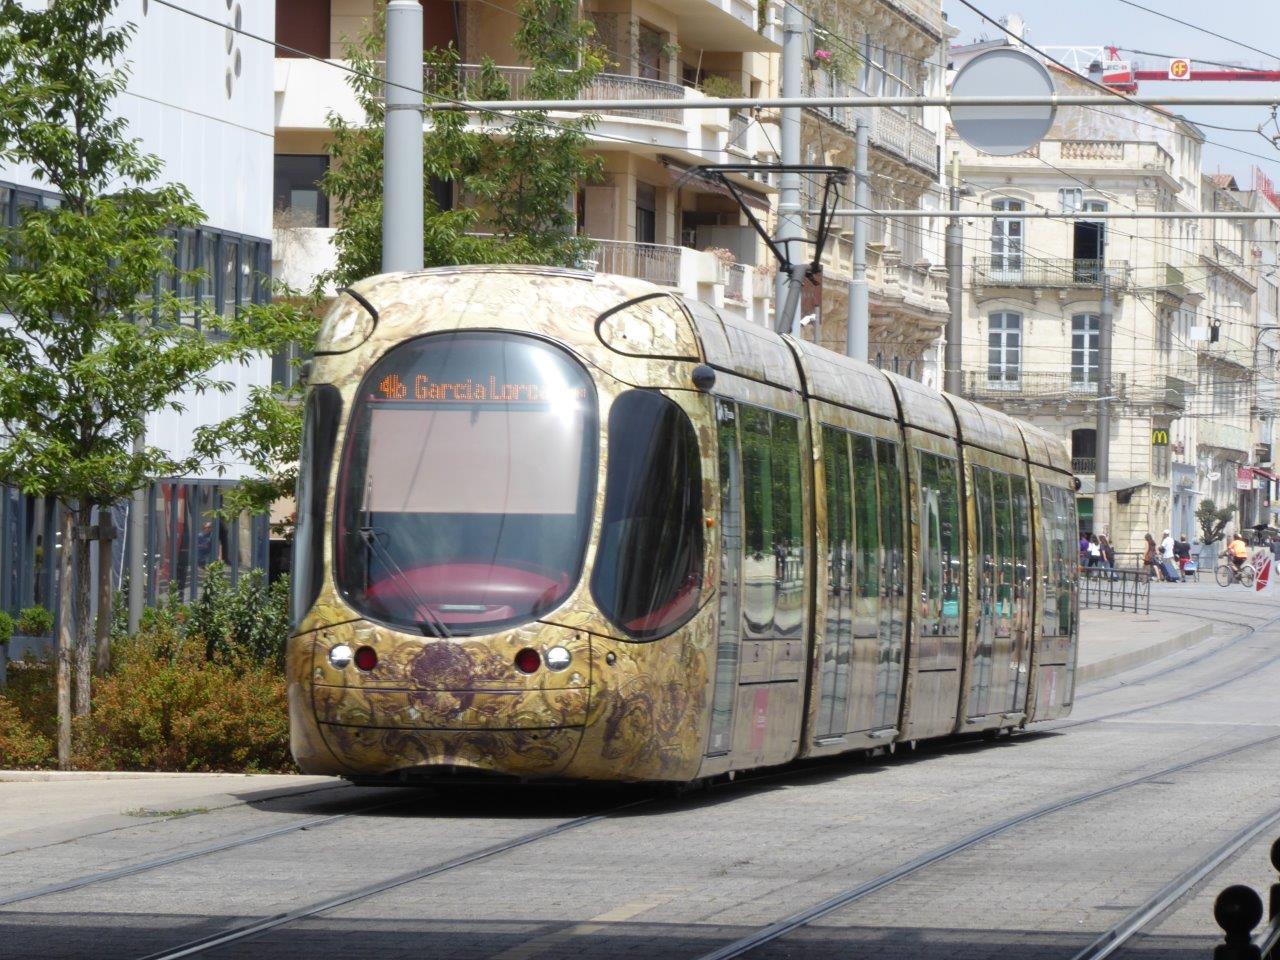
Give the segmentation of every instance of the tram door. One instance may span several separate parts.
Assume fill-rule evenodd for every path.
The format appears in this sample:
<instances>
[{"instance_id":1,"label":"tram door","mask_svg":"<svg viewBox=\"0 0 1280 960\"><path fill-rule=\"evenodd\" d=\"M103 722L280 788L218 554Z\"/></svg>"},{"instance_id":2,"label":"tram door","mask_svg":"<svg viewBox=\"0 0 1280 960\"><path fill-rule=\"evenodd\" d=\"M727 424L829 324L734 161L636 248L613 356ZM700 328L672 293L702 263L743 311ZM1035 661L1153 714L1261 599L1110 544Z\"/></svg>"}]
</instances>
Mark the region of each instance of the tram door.
<instances>
[{"instance_id":1,"label":"tram door","mask_svg":"<svg viewBox=\"0 0 1280 960\"><path fill-rule=\"evenodd\" d=\"M785 414L723 400L717 403L721 496L721 576L719 633L708 755L732 754L734 767L781 762L794 756L798 738L806 656L806 592L800 420Z\"/></svg>"},{"instance_id":2,"label":"tram door","mask_svg":"<svg viewBox=\"0 0 1280 960\"><path fill-rule=\"evenodd\" d=\"M977 642L971 667L968 706L969 718L1018 713L1024 709L1027 664L1029 657L1030 589L1030 511L1025 479L981 466L973 466L977 592Z\"/></svg>"},{"instance_id":3,"label":"tram door","mask_svg":"<svg viewBox=\"0 0 1280 960\"><path fill-rule=\"evenodd\" d=\"M822 435L826 501L827 579L823 657L819 679L819 705L815 733L818 740L854 734L888 735L896 730L902 666L903 572L900 447L890 442L824 425Z\"/></svg>"}]
</instances>

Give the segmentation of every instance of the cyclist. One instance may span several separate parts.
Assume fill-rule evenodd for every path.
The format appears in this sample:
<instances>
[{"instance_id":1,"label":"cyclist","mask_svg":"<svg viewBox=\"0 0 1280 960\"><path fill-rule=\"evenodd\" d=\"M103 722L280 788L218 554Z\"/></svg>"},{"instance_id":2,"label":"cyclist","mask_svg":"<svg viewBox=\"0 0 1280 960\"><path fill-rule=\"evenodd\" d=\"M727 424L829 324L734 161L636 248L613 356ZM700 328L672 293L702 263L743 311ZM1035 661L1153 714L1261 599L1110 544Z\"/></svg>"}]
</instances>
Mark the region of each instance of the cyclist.
<instances>
[{"instance_id":1,"label":"cyclist","mask_svg":"<svg viewBox=\"0 0 1280 960\"><path fill-rule=\"evenodd\" d=\"M1247 560L1249 555L1249 547L1243 536L1237 533L1229 543L1226 552L1230 559L1234 575L1238 580L1240 569Z\"/></svg>"}]
</instances>

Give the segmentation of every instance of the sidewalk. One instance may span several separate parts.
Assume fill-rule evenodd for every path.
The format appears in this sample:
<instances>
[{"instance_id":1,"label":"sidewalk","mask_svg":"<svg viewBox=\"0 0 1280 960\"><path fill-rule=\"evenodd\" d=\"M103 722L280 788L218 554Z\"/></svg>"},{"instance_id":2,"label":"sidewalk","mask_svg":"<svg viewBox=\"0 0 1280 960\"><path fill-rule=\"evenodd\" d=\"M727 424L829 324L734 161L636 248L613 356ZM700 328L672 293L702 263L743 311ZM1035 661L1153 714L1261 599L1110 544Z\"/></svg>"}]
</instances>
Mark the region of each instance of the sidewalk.
<instances>
[{"instance_id":1,"label":"sidewalk","mask_svg":"<svg viewBox=\"0 0 1280 960\"><path fill-rule=\"evenodd\" d=\"M1177 614L1159 610L1154 602L1149 615L1101 609L1082 609L1076 681L1080 683L1108 677L1164 657L1193 645L1211 636L1214 624L1206 617Z\"/></svg>"}]
</instances>

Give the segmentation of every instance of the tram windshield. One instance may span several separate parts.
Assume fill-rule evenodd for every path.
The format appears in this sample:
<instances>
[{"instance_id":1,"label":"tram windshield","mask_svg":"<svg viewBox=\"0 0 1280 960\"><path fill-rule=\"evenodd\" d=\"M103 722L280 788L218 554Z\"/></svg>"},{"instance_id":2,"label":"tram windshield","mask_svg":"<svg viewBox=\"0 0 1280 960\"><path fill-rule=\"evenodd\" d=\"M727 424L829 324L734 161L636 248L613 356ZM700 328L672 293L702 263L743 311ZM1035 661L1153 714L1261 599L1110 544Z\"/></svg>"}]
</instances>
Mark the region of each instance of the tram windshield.
<instances>
[{"instance_id":1,"label":"tram windshield","mask_svg":"<svg viewBox=\"0 0 1280 960\"><path fill-rule=\"evenodd\" d=\"M374 619L438 636L489 632L534 619L560 604L580 578L590 520L596 468L597 421L594 388L585 370L561 350L529 337L476 332L426 336L391 350L365 378L353 408L339 482L336 578L341 591L359 612Z\"/></svg>"}]
</instances>

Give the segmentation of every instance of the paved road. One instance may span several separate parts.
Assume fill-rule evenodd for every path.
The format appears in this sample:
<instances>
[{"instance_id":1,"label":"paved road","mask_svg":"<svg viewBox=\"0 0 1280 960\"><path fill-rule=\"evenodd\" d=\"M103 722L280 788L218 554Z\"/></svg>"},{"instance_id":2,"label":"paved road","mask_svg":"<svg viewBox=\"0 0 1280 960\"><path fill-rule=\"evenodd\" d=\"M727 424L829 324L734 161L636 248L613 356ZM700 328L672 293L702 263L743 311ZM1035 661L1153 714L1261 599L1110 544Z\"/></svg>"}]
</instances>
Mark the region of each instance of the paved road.
<instances>
[{"instance_id":1,"label":"paved road","mask_svg":"<svg viewBox=\"0 0 1280 960\"><path fill-rule=\"evenodd\" d=\"M1152 613L1210 620L1213 636L1172 656L1083 687L1072 718L992 743L967 741L891 757L830 763L693 797L641 802L636 794L504 790L460 796L361 789L315 778L167 778L0 783L0 958L142 958L274 916L255 937L192 953L213 958L489 958L702 957L808 907L854 889L986 827L1008 828L873 891L746 954L754 958L943 957L1070 958L1237 831L1280 806L1280 637L1280 604L1207 583L1155 588ZM1216 890L1230 882L1268 883L1265 848L1280 831L1278 821L1123 949L1119 956L1206 958L1214 941L1209 905ZM15 902L16 895L161 858L177 858L166 866ZM402 875L406 883L294 920L287 914ZM417 874L518 838L529 841L415 880ZM1053 812L1047 803L1116 789Z\"/></svg>"}]
</instances>

